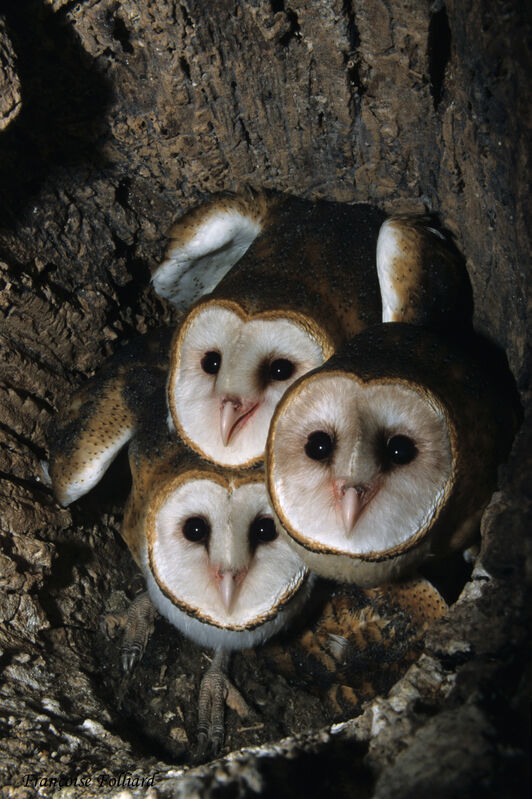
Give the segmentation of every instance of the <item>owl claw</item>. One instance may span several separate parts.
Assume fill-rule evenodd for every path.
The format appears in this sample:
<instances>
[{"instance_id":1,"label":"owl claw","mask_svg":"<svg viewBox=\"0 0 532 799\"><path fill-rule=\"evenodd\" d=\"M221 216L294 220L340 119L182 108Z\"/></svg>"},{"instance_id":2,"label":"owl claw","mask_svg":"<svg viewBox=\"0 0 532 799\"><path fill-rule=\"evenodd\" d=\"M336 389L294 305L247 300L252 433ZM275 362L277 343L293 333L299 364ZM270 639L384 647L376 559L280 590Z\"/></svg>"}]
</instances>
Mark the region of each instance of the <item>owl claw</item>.
<instances>
[{"instance_id":1,"label":"owl claw","mask_svg":"<svg viewBox=\"0 0 532 799\"><path fill-rule=\"evenodd\" d=\"M150 636L153 631L153 626L155 615L155 610L147 592L143 592L134 599L129 608L128 615L121 646L121 664L124 672L130 672L142 658Z\"/></svg>"},{"instance_id":2,"label":"owl claw","mask_svg":"<svg viewBox=\"0 0 532 799\"><path fill-rule=\"evenodd\" d=\"M343 666L347 661L348 650L351 644L348 639L344 636L332 633L329 633L327 637L328 643L328 649L333 658Z\"/></svg>"},{"instance_id":3,"label":"owl claw","mask_svg":"<svg viewBox=\"0 0 532 799\"><path fill-rule=\"evenodd\" d=\"M202 679L199 697L197 746L194 759L202 758L209 754L216 756L223 746L224 734L224 708L227 695L226 677L217 663L216 658L212 665Z\"/></svg>"},{"instance_id":4,"label":"owl claw","mask_svg":"<svg viewBox=\"0 0 532 799\"><path fill-rule=\"evenodd\" d=\"M140 660L142 654L139 649L133 647L130 649L125 646L122 646L121 651L121 659L122 669L124 672L128 672L132 671L134 667Z\"/></svg>"},{"instance_id":5,"label":"owl claw","mask_svg":"<svg viewBox=\"0 0 532 799\"><path fill-rule=\"evenodd\" d=\"M229 659L229 654L220 649L216 654L211 666L203 677L200 688L198 714L197 743L193 759L197 763L205 760L207 756L216 757L220 752L223 746L225 737L224 718L224 709L226 704L243 716L249 714L249 708L240 694L230 681L224 671Z\"/></svg>"}]
</instances>

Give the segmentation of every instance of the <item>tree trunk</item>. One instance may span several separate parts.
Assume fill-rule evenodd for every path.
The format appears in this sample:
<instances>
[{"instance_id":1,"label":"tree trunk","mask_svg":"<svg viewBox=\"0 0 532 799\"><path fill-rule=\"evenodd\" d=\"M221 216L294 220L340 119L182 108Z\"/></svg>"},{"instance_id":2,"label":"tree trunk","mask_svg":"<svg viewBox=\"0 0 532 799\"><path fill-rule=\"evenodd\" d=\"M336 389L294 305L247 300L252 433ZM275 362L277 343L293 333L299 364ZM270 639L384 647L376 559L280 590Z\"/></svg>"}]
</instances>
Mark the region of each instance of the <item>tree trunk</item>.
<instances>
[{"instance_id":1,"label":"tree trunk","mask_svg":"<svg viewBox=\"0 0 532 799\"><path fill-rule=\"evenodd\" d=\"M165 625L148 657L137 703L113 692L121 681L99 619L119 615L135 583L135 570L119 536L121 511L128 487L122 463L96 491L67 510L59 508L41 479L40 461L46 458L44 433L52 415L123 340L173 320L172 311L150 290L149 269L161 260L171 221L208 193L252 183L304 197L377 204L386 211L427 210L438 214L466 257L474 293L476 327L505 349L527 412L530 406L526 313L530 246L526 211L530 98L526 43L531 25L520 0L297 0L291 6L281 0L122 0L28 0L10 5L0 20L0 261L1 296L0 469L1 473L0 640L2 670L0 761L5 770L0 796L26 798L39 779L45 796L58 788L42 780L78 778L79 796L107 796L120 787L140 796L241 795L254 791L297 798L332 789L340 796L395 797L516 796L524 793L526 740L528 581L531 572L529 470L532 441L527 415L484 521L481 561L458 601L428 635L424 653L386 697L373 698L356 718L331 729L318 714L310 720L322 729L302 733L310 717L276 732L297 737L181 774L175 764L183 763L194 709L162 706L169 644L180 647L175 680L192 693L202 656ZM259 733L235 733L233 745L265 742ZM163 721L154 726L140 706L143 702ZM154 794L146 781L157 770Z\"/></svg>"}]
</instances>

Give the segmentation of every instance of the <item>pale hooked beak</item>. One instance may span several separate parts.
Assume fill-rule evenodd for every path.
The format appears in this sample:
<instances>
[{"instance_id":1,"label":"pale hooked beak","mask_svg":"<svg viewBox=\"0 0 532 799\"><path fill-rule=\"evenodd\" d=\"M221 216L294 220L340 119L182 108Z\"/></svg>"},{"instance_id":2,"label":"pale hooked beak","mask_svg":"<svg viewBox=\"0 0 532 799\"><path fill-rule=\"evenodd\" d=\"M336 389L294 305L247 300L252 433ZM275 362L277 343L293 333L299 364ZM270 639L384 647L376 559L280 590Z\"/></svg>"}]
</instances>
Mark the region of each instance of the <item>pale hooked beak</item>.
<instances>
[{"instance_id":1,"label":"pale hooked beak","mask_svg":"<svg viewBox=\"0 0 532 799\"><path fill-rule=\"evenodd\" d=\"M220 593L224 607L229 614L239 590L247 572L247 568L236 572L229 570L219 570L215 572L215 578L218 584L218 589Z\"/></svg>"},{"instance_id":2,"label":"pale hooked beak","mask_svg":"<svg viewBox=\"0 0 532 799\"><path fill-rule=\"evenodd\" d=\"M232 436L237 430L241 429L257 408L259 403L254 401L245 402L238 397L234 396L230 397L226 396L221 400L220 421L220 431L223 444L227 446Z\"/></svg>"},{"instance_id":3,"label":"pale hooked beak","mask_svg":"<svg viewBox=\"0 0 532 799\"><path fill-rule=\"evenodd\" d=\"M335 497L340 506L340 510L344 529L346 536L350 536L363 509L368 503L375 493L376 487L365 484L355 484L343 479L334 480L334 491Z\"/></svg>"}]
</instances>

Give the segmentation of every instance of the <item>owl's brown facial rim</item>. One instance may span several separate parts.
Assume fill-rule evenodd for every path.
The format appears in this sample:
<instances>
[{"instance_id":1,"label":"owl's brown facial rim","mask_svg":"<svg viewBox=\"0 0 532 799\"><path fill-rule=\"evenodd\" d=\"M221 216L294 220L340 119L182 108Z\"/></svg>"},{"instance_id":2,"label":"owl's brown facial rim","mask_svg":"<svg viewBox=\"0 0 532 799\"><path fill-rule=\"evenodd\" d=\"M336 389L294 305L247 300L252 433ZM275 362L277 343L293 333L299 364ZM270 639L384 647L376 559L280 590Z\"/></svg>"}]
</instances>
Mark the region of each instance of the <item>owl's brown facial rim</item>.
<instances>
[{"instance_id":1,"label":"owl's brown facial rim","mask_svg":"<svg viewBox=\"0 0 532 799\"><path fill-rule=\"evenodd\" d=\"M442 403L423 387L397 379L360 380L353 372L323 371L306 376L286 393L274 414L266 451L268 489L275 512L288 535L308 550L325 554L340 554L359 559L373 560L411 549L429 532L454 487L456 458L454 425Z\"/></svg>"},{"instance_id":2,"label":"owl's brown facial rim","mask_svg":"<svg viewBox=\"0 0 532 799\"><path fill-rule=\"evenodd\" d=\"M297 312L266 312L248 315L236 302L211 300L199 304L191 311L173 342L168 388L168 402L174 426L185 442L203 457L221 465L233 467L247 467L262 459L271 416L277 403L289 385L308 371L322 364L332 351L333 343L325 332L319 330L311 332L312 320Z\"/></svg>"}]
</instances>

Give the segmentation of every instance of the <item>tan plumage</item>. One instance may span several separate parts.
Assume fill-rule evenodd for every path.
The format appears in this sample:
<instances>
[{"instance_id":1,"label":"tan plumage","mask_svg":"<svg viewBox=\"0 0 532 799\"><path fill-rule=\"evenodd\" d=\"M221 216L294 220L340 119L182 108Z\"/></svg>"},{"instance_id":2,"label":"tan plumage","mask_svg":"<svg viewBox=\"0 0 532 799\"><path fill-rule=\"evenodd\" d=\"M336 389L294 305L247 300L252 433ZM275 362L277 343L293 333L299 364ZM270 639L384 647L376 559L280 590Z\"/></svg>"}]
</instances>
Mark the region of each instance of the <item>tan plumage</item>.
<instances>
[{"instance_id":1,"label":"tan plumage","mask_svg":"<svg viewBox=\"0 0 532 799\"><path fill-rule=\"evenodd\" d=\"M383 309L382 322L404 322L442 331L470 330L472 314L472 291L468 278L463 256L459 253L450 234L443 230L430 216L397 214L386 220L380 229L377 245L377 267Z\"/></svg>"},{"instance_id":2,"label":"tan plumage","mask_svg":"<svg viewBox=\"0 0 532 799\"><path fill-rule=\"evenodd\" d=\"M419 219L397 218L381 228L382 216L375 208L306 201L269 192L246 191L240 195L224 195L187 214L173 229L167 260L153 272L154 289L181 308L195 303L183 319L169 348L167 335L145 341L124 358L116 360L78 393L69 408L57 421L50 437L50 478L60 502L70 504L97 483L118 451L128 442L133 485L124 518L123 537L144 574L154 605L176 626L198 643L215 648L218 654L258 644L284 627L305 603L311 581L292 544L277 536L260 471L240 467L253 467L263 457L267 431L274 409L291 383L322 364L346 340L382 319L382 297L386 302L385 317L439 322L459 282L455 257L439 242L445 238ZM385 537L386 550L376 549L377 559L411 549L418 542L407 536L390 548ZM139 624L132 648L143 649L150 625ZM439 431L448 444L443 471L452 469L452 434ZM374 549L348 554L365 565L376 558ZM267 521L267 539L255 539L257 519ZM167 404L161 401L161 389L168 367ZM445 493L452 482L450 477L436 487ZM435 288L436 303L426 301L431 287ZM438 264L436 282L432 278L433 260ZM395 288L385 296L382 281ZM208 457L215 465L203 463L197 455Z\"/></svg>"},{"instance_id":3,"label":"tan plumage","mask_svg":"<svg viewBox=\"0 0 532 799\"><path fill-rule=\"evenodd\" d=\"M425 632L429 626L443 616L447 609L447 604L431 583L420 577L366 590L351 586L339 586L312 620L296 635L282 641L266 644L264 656L271 667L297 685L303 684L313 693L318 694L333 719L348 718L359 712L362 704L377 695L384 695L420 654Z\"/></svg>"},{"instance_id":4,"label":"tan plumage","mask_svg":"<svg viewBox=\"0 0 532 799\"><path fill-rule=\"evenodd\" d=\"M366 206L348 206L325 202L313 203L272 193L255 196L260 210L260 229L246 252L213 290L189 311L173 343L168 386L168 400L172 421L180 436L202 456L226 466L248 466L262 459L268 425L277 401L290 383L325 360L344 337L379 319L381 311L374 252L381 214ZM216 352L220 363L205 367L204 358ZM205 228L209 232L214 207L207 206ZM230 213L224 196L217 213ZM173 253L177 248L179 224L174 228ZM271 373L280 364L278 376Z\"/></svg>"},{"instance_id":5,"label":"tan plumage","mask_svg":"<svg viewBox=\"0 0 532 799\"><path fill-rule=\"evenodd\" d=\"M154 286L162 295L179 304L198 298L186 316L173 342L168 385L168 401L171 423L191 448L210 460L228 466L250 466L262 458L268 427L274 408L288 386L306 372L322 364L344 341L382 319L381 282L403 284L407 273L415 275L386 302L395 303L393 319L402 314L413 320L430 321L433 309L435 323L466 274L443 234L438 234L424 217L399 217L381 228L384 217L375 207L319 201L312 202L271 192L246 192L241 195L224 195L187 215L173 227L167 259L153 275ZM193 294L186 290L192 275L197 276ZM209 278L205 283L201 277L206 268Z\"/></svg>"},{"instance_id":6,"label":"tan plumage","mask_svg":"<svg viewBox=\"0 0 532 799\"><path fill-rule=\"evenodd\" d=\"M507 366L498 367L494 352L486 354L478 341L460 346L421 328L391 323L365 331L319 369L307 375L286 393L273 417L267 448L267 479L272 504L295 549L310 568L322 575L370 586L389 580L414 567L427 556L465 547L475 534L481 512L495 487L497 467L508 450L516 425L515 405Z\"/></svg>"},{"instance_id":7,"label":"tan plumage","mask_svg":"<svg viewBox=\"0 0 532 799\"><path fill-rule=\"evenodd\" d=\"M48 433L49 463L43 465L45 475L49 481L60 504L68 505L91 490L100 480L114 458L136 432L141 417L152 396L164 385L168 364L168 352L171 335L169 330L161 329L137 339L120 349L101 369L98 373L75 393L66 408L54 418Z\"/></svg>"},{"instance_id":8,"label":"tan plumage","mask_svg":"<svg viewBox=\"0 0 532 799\"><path fill-rule=\"evenodd\" d=\"M167 427L164 385L166 348L168 336L158 334L124 349L104 367L98 376L75 395L66 413L56 419L50 438L50 473L55 493L65 505L85 493L99 481L120 447L129 442L129 461L133 484L124 514L122 534L132 554L144 573L154 604L176 626L199 643L228 650L254 645L280 629L305 597L309 581L307 570L282 537L278 539L269 504L262 470L232 471L204 462L171 434ZM209 522L209 545L194 546L179 532L179 521L190 517ZM254 523L263 519L268 529L264 543Z\"/></svg>"}]
</instances>

